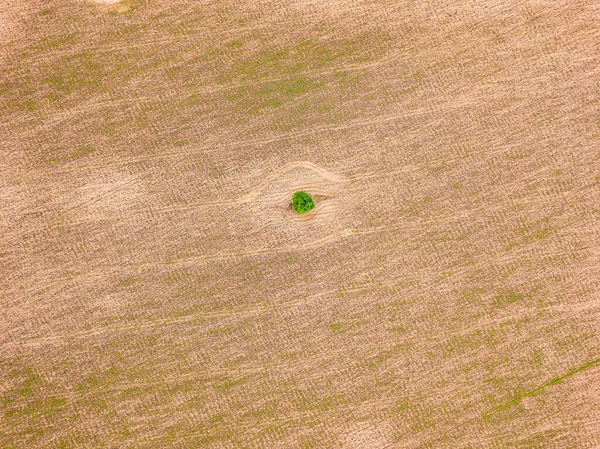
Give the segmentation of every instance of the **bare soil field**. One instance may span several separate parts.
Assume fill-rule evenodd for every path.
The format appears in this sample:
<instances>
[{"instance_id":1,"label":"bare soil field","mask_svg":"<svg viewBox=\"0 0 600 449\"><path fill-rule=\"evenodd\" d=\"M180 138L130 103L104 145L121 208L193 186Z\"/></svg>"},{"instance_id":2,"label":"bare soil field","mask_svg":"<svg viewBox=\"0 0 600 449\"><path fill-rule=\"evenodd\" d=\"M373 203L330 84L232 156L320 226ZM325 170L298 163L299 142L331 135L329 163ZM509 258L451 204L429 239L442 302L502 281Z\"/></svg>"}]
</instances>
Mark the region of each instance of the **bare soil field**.
<instances>
[{"instance_id":1,"label":"bare soil field","mask_svg":"<svg viewBox=\"0 0 600 449\"><path fill-rule=\"evenodd\" d=\"M495 448L599 448L600 437L600 5L595 1L405 0L154 1L3 0L0 7L0 448L253 448L284 449ZM289 204L296 189L314 195L316 209L297 216Z\"/></svg>"}]
</instances>

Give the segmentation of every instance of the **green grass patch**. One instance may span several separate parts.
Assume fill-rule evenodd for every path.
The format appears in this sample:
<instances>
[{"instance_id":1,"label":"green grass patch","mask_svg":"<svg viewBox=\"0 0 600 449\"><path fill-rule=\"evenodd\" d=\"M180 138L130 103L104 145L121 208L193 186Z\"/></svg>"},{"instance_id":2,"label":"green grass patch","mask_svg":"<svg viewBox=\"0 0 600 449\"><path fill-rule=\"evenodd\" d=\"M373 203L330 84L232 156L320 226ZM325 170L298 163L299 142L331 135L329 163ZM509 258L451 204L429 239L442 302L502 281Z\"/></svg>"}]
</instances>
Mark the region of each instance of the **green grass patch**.
<instances>
[{"instance_id":1,"label":"green grass patch","mask_svg":"<svg viewBox=\"0 0 600 449\"><path fill-rule=\"evenodd\" d=\"M283 259L286 264L291 265L296 264L298 260L296 255L292 254L289 254Z\"/></svg>"},{"instance_id":2,"label":"green grass patch","mask_svg":"<svg viewBox=\"0 0 600 449\"><path fill-rule=\"evenodd\" d=\"M218 383L214 385L214 389L224 391L222 390L227 390L235 386L245 383L247 379L243 378L235 379L221 378Z\"/></svg>"},{"instance_id":3,"label":"green grass patch","mask_svg":"<svg viewBox=\"0 0 600 449\"><path fill-rule=\"evenodd\" d=\"M55 156L50 158L46 160L46 163L51 164L55 164L67 162L83 158L93 153L95 150L91 145L87 144L77 149L70 154L61 156Z\"/></svg>"},{"instance_id":4,"label":"green grass patch","mask_svg":"<svg viewBox=\"0 0 600 449\"><path fill-rule=\"evenodd\" d=\"M335 322L337 323L333 323L328 326L330 329L336 331L341 330L341 329L343 325L341 322Z\"/></svg>"},{"instance_id":5,"label":"green grass patch","mask_svg":"<svg viewBox=\"0 0 600 449\"><path fill-rule=\"evenodd\" d=\"M27 366L23 368L12 370L11 375L14 379L19 379L19 384L12 389L7 390L4 394L0 395L0 402L7 404L15 402L22 399L28 399L38 392L40 387L42 384L42 378L30 367Z\"/></svg>"},{"instance_id":6,"label":"green grass patch","mask_svg":"<svg viewBox=\"0 0 600 449\"><path fill-rule=\"evenodd\" d=\"M550 380L544 384L530 391L516 393L512 400L498 407L498 410L505 410L514 405L519 405L524 398L528 397L532 397L546 388L561 383L568 378L593 367L600 364L600 359L596 359L569 371L564 375Z\"/></svg>"},{"instance_id":7,"label":"green grass patch","mask_svg":"<svg viewBox=\"0 0 600 449\"><path fill-rule=\"evenodd\" d=\"M315 208L315 204L311 196L307 193L303 191L298 191L294 193L292 200L292 205L295 212L299 214L304 214Z\"/></svg>"},{"instance_id":8,"label":"green grass patch","mask_svg":"<svg viewBox=\"0 0 600 449\"><path fill-rule=\"evenodd\" d=\"M126 287L134 285L137 281L137 279L133 277L129 277L127 278L122 279L119 281L119 285Z\"/></svg>"},{"instance_id":9,"label":"green grass patch","mask_svg":"<svg viewBox=\"0 0 600 449\"><path fill-rule=\"evenodd\" d=\"M77 54L63 57L51 70L53 70L46 80L47 84L53 92L68 94L87 88L99 88L105 76L105 72L103 68L90 53L82 52Z\"/></svg>"},{"instance_id":10,"label":"green grass patch","mask_svg":"<svg viewBox=\"0 0 600 449\"><path fill-rule=\"evenodd\" d=\"M394 326L387 328L387 331L399 334L404 334L407 332L406 328L399 326Z\"/></svg>"},{"instance_id":11,"label":"green grass patch","mask_svg":"<svg viewBox=\"0 0 600 449\"><path fill-rule=\"evenodd\" d=\"M30 99L23 101L23 103L22 104L24 109L28 112L33 112L38 109L38 105L37 105L36 101Z\"/></svg>"},{"instance_id":12,"label":"green grass patch","mask_svg":"<svg viewBox=\"0 0 600 449\"><path fill-rule=\"evenodd\" d=\"M338 88L345 84L358 82L361 76L335 68L347 64L354 64L374 59L380 52L373 53L373 47L365 44L368 38L386 41L384 36L356 36L352 39L314 39L304 40L286 47L266 48L257 53L249 54L243 52L247 47L240 41L234 40L224 45L240 53L233 65L223 64L224 69L220 76L220 83L225 84L233 83L232 89L225 94L225 99L240 112L253 114L268 113L273 109L280 110L281 122L277 124L284 129L288 126L292 127L305 120L316 112L320 114L330 114L334 112L335 103L331 103L332 97L328 96L325 102L323 96L318 93L328 87L332 87L335 92L339 94ZM293 101L301 99L303 104ZM339 119L347 119L347 115Z\"/></svg>"},{"instance_id":13,"label":"green grass patch","mask_svg":"<svg viewBox=\"0 0 600 449\"><path fill-rule=\"evenodd\" d=\"M505 248L508 251L521 244L530 244L545 238L553 233L554 229L549 223L549 218L545 218L536 222L528 224L516 231L509 241Z\"/></svg>"},{"instance_id":14,"label":"green grass patch","mask_svg":"<svg viewBox=\"0 0 600 449\"><path fill-rule=\"evenodd\" d=\"M99 386L100 385L100 381L97 377L93 376L91 376L83 382L79 384L75 387L75 390L80 393L86 393L93 389L94 388Z\"/></svg>"},{"instance_id":15,"label":"green grass patch","mask_svg":"<svg viewBox=\"0 0 600 449\"><path fill-rule=\"evenodd\" d=\"M238 49L236 48L240 48L244 45L243 44L241 41L237 40L231 40L227 45L228 47Z\"/></svg>"},{"instance_id":16,"label":"green grass patch","mask_svg":"<svg viewBox=\"0 0 600 449\"><path fill-rule=\"evenodd\" d=\"M299 76L295 76L287 79L266 82L259 86L241 86L225 94L226 100L234 105L242 111L255 114L265 109L277 109L294 99L310 93L320 87L321 84L309 78Z\"/></svg>"},{"instance_id":17,"label":"green grass patch","mask_svg":"<svg viewBox=\"0 0 600 449\"><path fill-rule=\"evenodd\" d=\"M86 156L90 154L95 151L93 147L88 144L81 147L75 151L71 154L71 159L78 159Z\"/></svg>"},{"instance_id":18,"label":"green grass patch","mask_svg":"<svg viewBox=\"0 0 600 449\"><path fill-rule=\"evenodd\" d=\"M363 362L362 366L372 369L376 368L388 360L393 356L393 350L385 350L374 356L369 358Z\"/></svg>"},{"instance_id":19,"label":"green grass patch","mask_svg":"<svg viewBox=\"0 0 600 449\"><path fill-rule=\"evenodd\" d=\"M522 301L529 298L529 295L522 294L514 291L509 291L505 293L498 295L494 297L493 304L498 307L506 306L512 304Z\"/></svg>"}]
</instances>

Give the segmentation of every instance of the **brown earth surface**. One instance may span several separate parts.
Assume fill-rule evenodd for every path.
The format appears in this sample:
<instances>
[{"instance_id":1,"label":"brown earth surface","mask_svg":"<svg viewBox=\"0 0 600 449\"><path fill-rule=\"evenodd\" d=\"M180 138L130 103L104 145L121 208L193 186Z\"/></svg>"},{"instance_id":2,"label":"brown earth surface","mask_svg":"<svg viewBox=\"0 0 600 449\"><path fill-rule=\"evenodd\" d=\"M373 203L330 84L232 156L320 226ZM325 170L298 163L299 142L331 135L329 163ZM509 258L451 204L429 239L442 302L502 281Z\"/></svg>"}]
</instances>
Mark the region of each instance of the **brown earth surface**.
<instances>
[{"instance_id":1,"label":"brown earth surface","mask_svg":"<svg viewBox=\"0 0 600 449\"><path fill-rule=\"evenodd\" d=\"M0 12L0 448L353 448L600 448L600 7L594 1L378 1L318 0L257 1L125 0L111 6L88 0L4 0ZM304 217L290 209L292 193L299 188L313 194L318 207Z\"/></svg>"}]
</instances>

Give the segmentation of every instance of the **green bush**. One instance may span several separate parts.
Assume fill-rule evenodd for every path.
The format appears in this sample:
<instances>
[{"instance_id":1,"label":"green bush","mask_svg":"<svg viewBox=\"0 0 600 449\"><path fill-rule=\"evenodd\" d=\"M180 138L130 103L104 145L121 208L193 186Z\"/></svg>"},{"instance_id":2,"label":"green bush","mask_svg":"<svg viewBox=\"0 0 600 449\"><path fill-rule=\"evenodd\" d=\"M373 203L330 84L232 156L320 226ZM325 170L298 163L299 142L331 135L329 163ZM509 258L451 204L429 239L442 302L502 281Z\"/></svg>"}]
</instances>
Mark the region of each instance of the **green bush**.
<instances>
[{"instance_id":1,"label":"green bush","mask_svg":"<svg viewBox=\"0 0 600 449\"><path fill-rule=\"evenodd\" d=\"M302 214L306 213L311 210L315 208L315 203L310 195L303 191L298 191L294 193L292 201L293 208L296 213Z\"/></svg>"}]
</instances>

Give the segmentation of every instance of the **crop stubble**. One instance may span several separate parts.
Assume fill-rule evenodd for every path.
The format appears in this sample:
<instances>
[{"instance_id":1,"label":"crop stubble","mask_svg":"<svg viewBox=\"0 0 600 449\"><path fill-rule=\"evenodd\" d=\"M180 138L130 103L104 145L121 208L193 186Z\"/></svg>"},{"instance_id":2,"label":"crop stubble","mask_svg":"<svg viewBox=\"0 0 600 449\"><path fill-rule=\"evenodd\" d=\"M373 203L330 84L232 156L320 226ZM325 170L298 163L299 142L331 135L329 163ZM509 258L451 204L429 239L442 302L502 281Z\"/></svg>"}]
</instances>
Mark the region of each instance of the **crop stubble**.
<instances>
[{"instance_id":1,"label":"crop stubble","mask_svg":"<svg viewBox=\"0 0 600 449\"><path fill-rule=\"evenodd\" d=\"M0 134L0 442L2 447L157 447L380 448L499 447L590 448L599 446L598 344L600 83L600 11L590 2L282 2L124 1L111 6L82 1L36 2L8 2L0 8ZM298 188L315 195L318 207L305 217L296 217L287 204Z\"/></svg>"}]
</instances>

